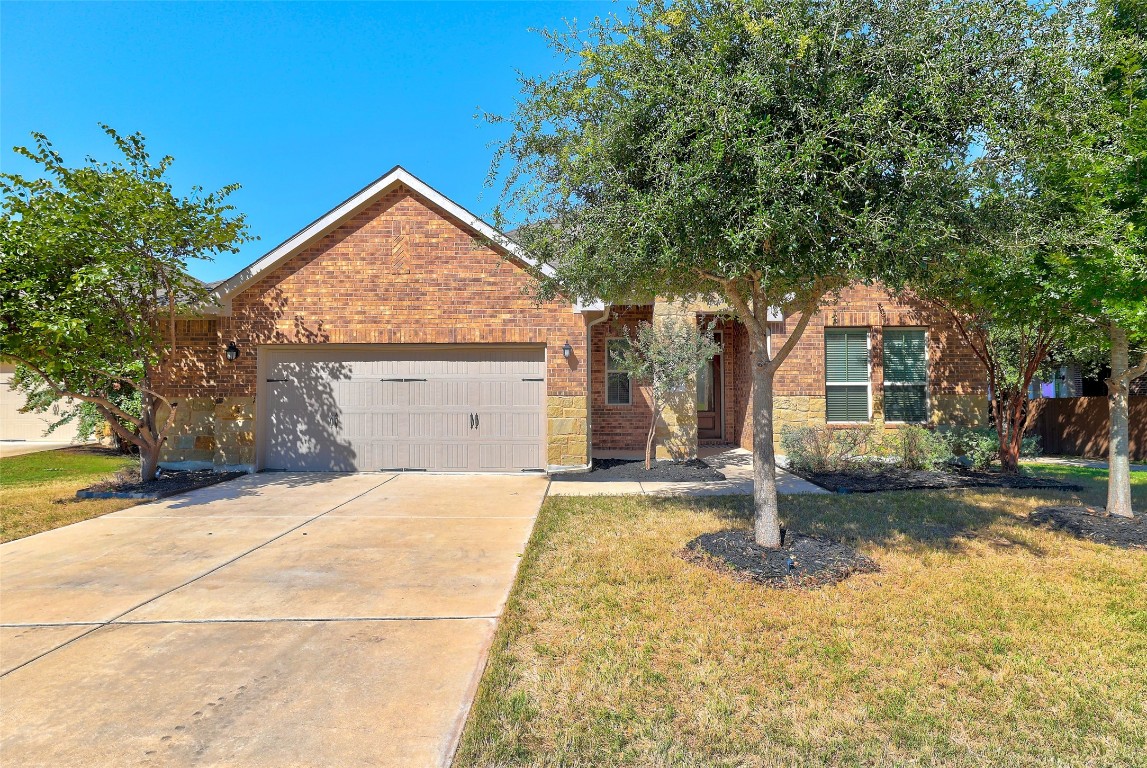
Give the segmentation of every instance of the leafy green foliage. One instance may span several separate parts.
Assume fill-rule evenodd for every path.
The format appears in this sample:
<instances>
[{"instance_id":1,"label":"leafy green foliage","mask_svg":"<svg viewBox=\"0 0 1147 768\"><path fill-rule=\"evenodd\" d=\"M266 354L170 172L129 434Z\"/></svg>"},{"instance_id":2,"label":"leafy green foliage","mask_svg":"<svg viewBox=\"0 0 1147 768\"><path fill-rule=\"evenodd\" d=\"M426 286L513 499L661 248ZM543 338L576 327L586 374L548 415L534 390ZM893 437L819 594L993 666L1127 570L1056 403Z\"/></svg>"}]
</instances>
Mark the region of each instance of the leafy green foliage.
<instances>
[{"instance_id":1,"label":"leafy green foliage","mask_svg":"<svg viewBox=\"0 0 1147 768\"><path fill-rule=\"evenodd\" d=\"M172 157L153 162L139 133L125 136L103 126L124 158L114 162L89 161L78 167L68 167L43 134L33 134L34 148L17 147L15 151L42 167L42 176L34 179L11 173L0 174L3 211L0 220L0 317L3 323L0 355L15 360L37 374L54 394L92 404L122 440L139 446L147 480L151 477L175 409L163 424L158 422L159 407L172 405L154 388L157 369L170 358L176 342L176 318L207 301L207 289L187 271L188 262L235 250L247 238L245 221L224 199L238 188L235 184L208 195L196 187L187 198L176 195L166 177ZM119 405L115 393L125 389L140 394L138 415Z\"/></svg>"},{"instance_id":2,"label":"leafy green foliage","mask_svg":"<svg viewBox=\"0 0 1147 768\"><path fill-rule=\"evenodd\" d=\"M846 467L849 463L869 454L878 445L878 438L873 427L843 427L807 426L803 427L786 427L782 429L780 443L789 465L795 469L816 472L836 471Z\"/></svg>"},{"instance_id":3,"label":"leafy green foliage","mask_svg":"<svg viewBox=\"0 0 1147 768\"><path fill-rule=\"evenodd\" d=\"M49 435L65 424L75 424L77 438L81 441L88 441L103 436L107 421L103 414L90 402L65 402L46 383L43 378L25 366L17 365L11 383L12 390L23 392L25 400L24 412L51 413L57 418L49 424L45 434ZM138 392L129 387L121 385L117 390L114 385L103 395L120 409L135 417L140 417L142 400Z\"/></svg>"},{"instance_id":4,"label":"leafy green foliage","mask_svg":"<svg viewBox=\"0 0 1147 768\"><path fill-rule=\"evenodd\" d=\"M995 429L981 429L957 428L945 433L944 437L954 455L967 457L977 469L987 470L999 461L1000 450L999 435ZM1026 458L1034 458L1040 456L1042 451L1038 436L1024 435L1019 444L1019 456Z\"/></svg>"},{"instance_id":5,"label":"leafy green foliage","mask_svg":"<svg viewBox=\"0 0 1147 768\"><path fill-rule=\"evenodd\" d=\"M555 268L555 277L541 277L539 294L622 303L631 299L714 297L728 304L747 328L754 357L754 432L760 544L779 542L772 446L771 381L824 297L860 280L898 284L961 239L967 194L966 162L984 126L993 123L999 103L1014 99L1015 62L1024 63L1025 43L1012 34L1016 21L1041 11L1021 0L1005 2L902 0L651 0L638 4L628 18L602 20L545 35L569 66L547 78L523 80L523 94L512 117L492 119L511 128L491 171L510 166L502 202L516 220L522 246ZM795 316L785 344L770 350L767 327L770 306Z\"/></svg>"},{"instance_id":6,"label":"leafy green foliage","mask_svg":"<svg viewBox=\"0 0 1147 768\"><path fill-rule=\"evenodd\" d=\"M915 425L904 425L893 432L885 435L883 441L886 452L897 457L899 467L914 470L933 470L949 462L953 457L951 446L943 434L931 429Z\"/></svg>"}]
</instances>

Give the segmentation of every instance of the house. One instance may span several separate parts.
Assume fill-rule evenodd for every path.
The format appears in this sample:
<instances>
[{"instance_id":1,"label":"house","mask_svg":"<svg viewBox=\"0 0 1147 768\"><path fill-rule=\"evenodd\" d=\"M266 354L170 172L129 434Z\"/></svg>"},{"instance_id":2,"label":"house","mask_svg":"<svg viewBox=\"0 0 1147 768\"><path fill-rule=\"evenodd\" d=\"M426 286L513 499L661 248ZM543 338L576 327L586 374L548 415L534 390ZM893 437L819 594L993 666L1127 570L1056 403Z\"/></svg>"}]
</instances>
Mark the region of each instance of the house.
<instances>
[{"instance_id":1,"label":"house","mask_svg":"<svg viewBox=\"0 0 1147 768\"><path fill-rule=\"evenodd\" d=\"M0 441L68 443L77 441L77 425L74 421L60 426L48 435L47 430L65 412L71 401L54 405L45 413L21 412L27 401L23 392L11 388L16 366L12 363L0 361Z\"/></svg>"},{"instance_id":2,"label":"house","mask_svg":"<svg viewBox=\"0 0 1147 768\"><path fill-rule=\"evenodd\" d=\"M165 466L303 470L562 471L582 469L604 451L641 451L650 416L648 393L613 366L624 327L677 315L716 325L723 352L702 372L686 406L668 413L660 425L662 451L691 456L704 443L751 446L750 355L745 329L721 307L655 301L639 306L584 306L560 300L537 304L529 292L534 272L549 267L531 262L513 242L402 168L395 168L214 289L218 307L179 324L177 350L162 374L162 389L177 405L176 426L164 449ZM987 411L983 371L949 324L872 286L847 290L836 305L820 310L777 377L777 426L805 424L981 423ZM769 326L780 344L795 321L778 315Z\"/></svg>"}]
</instances>

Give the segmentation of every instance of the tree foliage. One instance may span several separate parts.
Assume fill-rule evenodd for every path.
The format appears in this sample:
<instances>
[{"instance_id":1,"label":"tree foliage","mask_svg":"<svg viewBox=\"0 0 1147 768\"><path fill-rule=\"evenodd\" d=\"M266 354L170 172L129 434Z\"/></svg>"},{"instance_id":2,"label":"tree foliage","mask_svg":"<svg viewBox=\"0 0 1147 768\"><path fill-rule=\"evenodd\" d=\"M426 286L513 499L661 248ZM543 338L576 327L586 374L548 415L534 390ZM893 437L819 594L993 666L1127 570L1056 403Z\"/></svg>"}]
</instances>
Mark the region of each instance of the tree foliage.
<instances>
[{"instance_id":1,"label":"tree foliage","mask_svg":"<svg viewBox=\"0 0 1147 768\"><path fill-rule=\"evenodd\" d=\"M92 404L120 438L140 448L144 479L152 479L160 450L177 410L155 387L156 371L176 347L176 321L187 308L207 301L207 288L188 273L188 263L235 250L247 237L244 217L224 201L238 187L234 184L208 194L195 187L187 197L177 196L165 176L173 161L168 155L153 163L140 133L124 136L103 125L123 159L105 163L89 158L84 165L69 167L43 134L33 134L33 148L17 147L15 151L41 167L39 179L11 173L0 174L3 211L0 220L0 316L4 324L0 355L15 360L40 376L55 395ZM140 411L135 414L117 401L124 388L140 394ZM162 406L170 407L167 418L161 424L159 414Z\"/></svg>"},{"instance_id":2,"label":"tree foliage","mask_svg":"<svg viewBox=\"0 0 1147 768\"><path fill-rule=\"evenodd\" d=\"M1025 59L1012 33L1035 10L1021 0L1007 2L892 0L649 0L624 19L595 20L587 28L545 33L568 67L546 78L525 80L516 113L500 120L512 130L497 154L493 171L510 166L502 202L521 221L524 247L556 268L556 278L542 280L539 293L618 302L635 299L718 297L730 306L748 330L753 356L757 542L770 547L780 543L772 433L772 378L825 296L859 280L899 282L959 240L967 194L966 159L977 136L1011 92L1011 74ZM787 341L771 352L767 343L769 307L782 307L791 326Z\"/></svg>"}]
</instances>

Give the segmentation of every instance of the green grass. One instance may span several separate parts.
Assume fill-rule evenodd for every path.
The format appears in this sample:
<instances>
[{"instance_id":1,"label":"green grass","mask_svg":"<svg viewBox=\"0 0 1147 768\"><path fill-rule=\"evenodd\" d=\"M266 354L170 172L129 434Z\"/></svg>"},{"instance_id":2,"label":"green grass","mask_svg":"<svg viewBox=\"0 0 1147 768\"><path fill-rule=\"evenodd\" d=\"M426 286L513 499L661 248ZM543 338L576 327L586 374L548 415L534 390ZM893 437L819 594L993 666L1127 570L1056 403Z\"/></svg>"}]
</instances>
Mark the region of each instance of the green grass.
<instances>
[{"instance_id":1,"label":"green grass","mask_svg":"<svg viewBox=\"0 0 1147 768\"><path fill-rule=\"evenodd\" d=\"M647 497L549 498L543 508L501 623L455 766L824 766L879 765L964 766L1147 766L1147 552L1106 547L1029 525L1024 517L1043 502L1103 503L1105 472L1038 466L1038 472L1072 479L1087 487L1082 493L949 491L782 498L782 511L788 526L846 540L878 561L883 571L813 591L779 591L737 581L682 561L676 554L694 535L749 524L749 499L742 497L667 500ZM1133 480L1136 509L1147 510L1147 475Z\"/></svg>"},{"instance_id":2,"label":"green grass","mask_svg":"<svg viewBox=\"0 0 1147 768\"><path fill-rule=\"evenodd\" d=\"M110 475L120 469L134 464L137 460L100 447L73 447L0 459L0 541L9 541L131 506L138 502L122 499L100 500L75 498L76 491Z\"/></svg>"}]
</instances>

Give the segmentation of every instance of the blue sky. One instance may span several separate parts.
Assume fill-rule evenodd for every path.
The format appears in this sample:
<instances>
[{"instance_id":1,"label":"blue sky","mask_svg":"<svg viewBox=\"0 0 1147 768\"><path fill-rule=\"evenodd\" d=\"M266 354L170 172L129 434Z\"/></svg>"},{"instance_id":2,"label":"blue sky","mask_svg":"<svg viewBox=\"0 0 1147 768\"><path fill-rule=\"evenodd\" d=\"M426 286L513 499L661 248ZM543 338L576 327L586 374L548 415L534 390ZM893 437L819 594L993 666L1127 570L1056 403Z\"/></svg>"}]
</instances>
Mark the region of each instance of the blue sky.
<instances>
[{"instance_id":1,"label":"blue sky","mask_svg":"<svg viewBox=\"0 0 1147 768\"><path fill-rule=\"evenodd\" d=\"M563 19L586 19L622 10L610 2L459 3L29 3L4 1L0 7L0 169L27 173L35 168L10 152L10 147L28 142L30 130L45 132L70 164L78 164L86 154L111 160L116 150L96 125L103 121L123 132L142 131L154 155L173 154L172 181L182 193L195 183L211 190L235 181L244 187L231 198L260 240L247 244L240 254L192 266L195 276L211 280L230 275L398 163L477 215L488 216L497 201L497 190L483 186L493 150L488 146L504 132L474 118L479 111L508 113L519 90L515 70L539 75L559 65L534 28L560 26Z\"/></svg>"}]
</instances>

